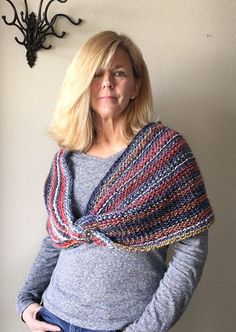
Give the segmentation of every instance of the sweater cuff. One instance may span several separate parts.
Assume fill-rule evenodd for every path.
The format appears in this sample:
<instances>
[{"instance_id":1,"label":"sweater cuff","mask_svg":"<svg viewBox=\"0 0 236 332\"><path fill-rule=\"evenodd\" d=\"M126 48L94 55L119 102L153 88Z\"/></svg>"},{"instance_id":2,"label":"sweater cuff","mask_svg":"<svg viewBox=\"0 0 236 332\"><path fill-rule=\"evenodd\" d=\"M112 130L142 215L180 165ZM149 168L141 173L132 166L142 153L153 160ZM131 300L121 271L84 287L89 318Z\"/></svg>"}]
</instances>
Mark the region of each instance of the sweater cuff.
<instances>
[{"instance_id":1,"label":"sweater cuff","mask_svg":"<svg viewBox=\"0 0 236 332\"><path fill-rule=\"evenodd\" d=\"M27 307L33 303L37 303L34 301L30 300L28 301L23 303L18 307L17 308L17 312L20 317L21 321L25 323L24 319L23 318L23 313L26 309Z\"/></svg>"}]
</instances>

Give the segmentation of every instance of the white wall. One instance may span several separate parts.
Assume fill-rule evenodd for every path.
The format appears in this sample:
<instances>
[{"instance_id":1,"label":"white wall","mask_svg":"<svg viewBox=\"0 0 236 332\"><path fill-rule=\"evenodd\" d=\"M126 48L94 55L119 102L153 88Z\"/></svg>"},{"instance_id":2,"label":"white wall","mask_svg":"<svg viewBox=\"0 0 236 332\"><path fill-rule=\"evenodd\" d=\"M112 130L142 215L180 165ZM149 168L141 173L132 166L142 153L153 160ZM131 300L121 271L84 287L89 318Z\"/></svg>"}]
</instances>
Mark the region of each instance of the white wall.
<instances>
[{"instance_id":1,"label":"white wall","mask_svg":"<svg viewBox=\"0 0 236 332\"><path fill-rule=\"evenodd\" d=\"M236 278L235 201L235 165L236 75L236 0L129 0L88 0L84 1L70 1L66 4L55 3L51 7L51 13L55 14L58 9L74 17L84 18L84 23L76 28L62 19L57 26L59 30L63 29L69 32L65 39L49 38L54 47L51 51L39 51L36 65L32 70L26 65L24 48L14 41L15 36L21 37L15 27L9 27L0 22L1 51L0 56L0 150L1 162L0 167L1 199L0 203L1 265L0 330L9 332L26 331L26 327L18 319L15 312L15 296L24 279L45 232L45 212L42 193L45 178L56 146L46 135L56 101L57 94L67 66L82 42L95 33L107 29L112 29L129 34L142 49L151 75L156 112L164 123L182 132L192 147L204 175L208 193L215 211L217 222L210 231L210 251L204 275L190 305L182 319L171 331L176 332L209 332L236 331L235 304L236 292L235 282ZM12 11L7 1L0 1L0 13L12 18ZM23 9L23 0L14 0L19 9ZM32 9L37 10L37 1L28 1Z\"/></svg>"}]
</instances>

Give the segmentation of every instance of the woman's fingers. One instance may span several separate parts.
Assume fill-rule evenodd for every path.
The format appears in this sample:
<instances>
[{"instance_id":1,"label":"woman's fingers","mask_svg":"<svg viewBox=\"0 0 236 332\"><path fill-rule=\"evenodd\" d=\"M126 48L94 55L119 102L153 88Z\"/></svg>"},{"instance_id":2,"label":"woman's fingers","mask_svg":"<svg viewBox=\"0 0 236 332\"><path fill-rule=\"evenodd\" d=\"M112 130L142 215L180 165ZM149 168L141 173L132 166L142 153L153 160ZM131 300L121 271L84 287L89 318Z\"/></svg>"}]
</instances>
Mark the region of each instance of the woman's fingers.
<instances>
[{"instance_id":1,"label":"woman's fingers","mask_svg":"<svg viewBox=\"0 0 236 332\"><path fill-rule=\"evenodd\" d=\"M41 308L42 308L39 304L35 303L33 303L27 307L23 313L22 317L25 322L29 328L32 332L38 332L53 331L51 332L61 331L60 327L57 326L52 324L47 323L38 319L37 320L37 315Z\"/></svg>"},{"instance_id":2,"label":"woman's fingers","mask_svg":"<svg viewBox=\"0 0 236 332\"><path fill-rule=\"evenodd\" d=\"M48 331L52 332L61 331L60 327L44 322L36 320L35 320L30 327L32 331L33 332L43 332Z\"/></svg>"}]
</instances>

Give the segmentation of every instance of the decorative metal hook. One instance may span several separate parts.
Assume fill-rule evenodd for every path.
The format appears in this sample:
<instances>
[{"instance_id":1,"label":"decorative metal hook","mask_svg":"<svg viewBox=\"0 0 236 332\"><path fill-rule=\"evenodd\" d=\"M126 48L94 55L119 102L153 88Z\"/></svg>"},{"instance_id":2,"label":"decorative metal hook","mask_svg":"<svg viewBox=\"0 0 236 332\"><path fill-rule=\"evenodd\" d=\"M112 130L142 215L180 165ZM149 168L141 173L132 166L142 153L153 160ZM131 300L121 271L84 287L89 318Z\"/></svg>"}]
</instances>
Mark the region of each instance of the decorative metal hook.
<instances>
[{"instance_id":1,"label":"decorative metal hook","mask_svg":"<svg viewBox=\"0 0 236 332\"><path fill-rule=\"evenodd\" d=\"M64 30L60 34L56 32L54 26L57 21L59 17L64 17L68 20L74 25L78 25L83 21L79 18L77 22L76 22L66 15L64 14L57 14L52 17L50 21L48 18L48 9L52 2L57 1L61 3L66 3L68 0L49 0L42 14L42 8L44 0L40 0L39 8L37 17L33 11L29 15L27 0L24 0L25 8L25 14L22 10L20 13L20 18L14 5L11 0L6 0L12 7L14 12L14 16L12 21L7 21L6 16L2 16L3 21L8 25L14 25L20 30L23 35L23 39L21 42L16 36L15 39L20 45L24 45L26 49L26 54L27 62L30 67L33 67L35 63L37 55L37 51L41 49L50 49L53 45L45 46L44 44L46 40L47 36L52 35L58 38L62 38L67 34Z\"/></svg>"}]
</instances>

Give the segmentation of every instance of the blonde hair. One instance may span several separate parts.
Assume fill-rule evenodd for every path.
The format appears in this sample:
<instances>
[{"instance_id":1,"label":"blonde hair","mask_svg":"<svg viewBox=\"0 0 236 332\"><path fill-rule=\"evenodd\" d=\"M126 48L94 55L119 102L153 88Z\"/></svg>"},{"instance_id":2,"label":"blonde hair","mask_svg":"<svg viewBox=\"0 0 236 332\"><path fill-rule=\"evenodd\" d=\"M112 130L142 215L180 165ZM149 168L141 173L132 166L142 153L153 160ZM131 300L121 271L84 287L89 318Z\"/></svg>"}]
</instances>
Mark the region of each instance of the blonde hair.
<instances>
[{"instance_id":1,"label":"blonde hair","mask_svg":"<svg viewBox=\"0 0 236 332\"><path fill-rule=\"evenodd\" d=\"M87 151L93 143L96 133L96 129L94 125L93 116L90 107L90 85L96 72L101 68L108 68L118 47L126 50L130 58L133 70L134 78L140 81L140 87L139 92L135 99L131 100L124 113L123 125L121 130L121 134L125 139L130 139L143 127L148 123L152 109L152 97L149 76L146 65L141 52L137 46L126 35L118 34L112 31L104 31L93 36L82 46L72 61L66 73L50 129L50 133L61 147L68 150Z\"/></svg>"}]
</instances>

